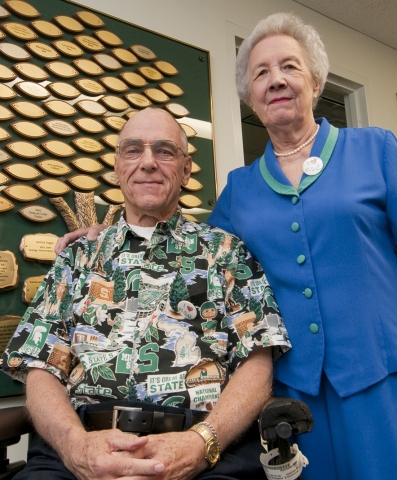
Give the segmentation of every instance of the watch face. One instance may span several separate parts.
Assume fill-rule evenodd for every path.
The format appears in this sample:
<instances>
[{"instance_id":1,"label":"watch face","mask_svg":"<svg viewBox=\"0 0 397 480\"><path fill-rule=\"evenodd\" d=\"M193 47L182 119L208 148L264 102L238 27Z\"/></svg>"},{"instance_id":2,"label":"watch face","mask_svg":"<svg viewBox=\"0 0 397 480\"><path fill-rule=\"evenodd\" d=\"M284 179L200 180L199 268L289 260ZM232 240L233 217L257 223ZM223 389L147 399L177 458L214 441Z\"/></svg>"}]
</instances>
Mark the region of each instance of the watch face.
<instances>
[{"instance_id":1,"label":"watch face","mask_svg":"<svg viewBox=\"0 0 397 480\"><path fill-rule=\"evenodd\" d=\"M220 454L219 446L214 441L208 445L207 448L207 458L209 462L213 465L219 460Z\"/></svg>"}]
</instances>

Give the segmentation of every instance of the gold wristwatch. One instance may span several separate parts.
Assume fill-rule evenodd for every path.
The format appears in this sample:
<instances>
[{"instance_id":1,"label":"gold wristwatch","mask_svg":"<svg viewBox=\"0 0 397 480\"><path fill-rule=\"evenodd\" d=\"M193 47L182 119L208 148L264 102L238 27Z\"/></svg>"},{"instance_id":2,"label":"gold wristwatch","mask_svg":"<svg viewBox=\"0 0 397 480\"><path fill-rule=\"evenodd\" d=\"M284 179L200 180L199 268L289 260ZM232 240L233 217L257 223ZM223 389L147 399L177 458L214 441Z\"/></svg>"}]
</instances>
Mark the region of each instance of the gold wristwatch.
<instances>
[{"instance_id":1,"label":"gold wristwatch","mask_svg":"<svg viewBox=\"0 0 397 480\"><path fill-rule=\"evenodd\" d=\"M203 439L205 443L205 447L204 454L206 460L211 468L217 463L220 458L220 446L216 436L209 428L199 422L198 424L191 426L190 430L194 431L200 435Z\"/></svg>"}]
</instances>

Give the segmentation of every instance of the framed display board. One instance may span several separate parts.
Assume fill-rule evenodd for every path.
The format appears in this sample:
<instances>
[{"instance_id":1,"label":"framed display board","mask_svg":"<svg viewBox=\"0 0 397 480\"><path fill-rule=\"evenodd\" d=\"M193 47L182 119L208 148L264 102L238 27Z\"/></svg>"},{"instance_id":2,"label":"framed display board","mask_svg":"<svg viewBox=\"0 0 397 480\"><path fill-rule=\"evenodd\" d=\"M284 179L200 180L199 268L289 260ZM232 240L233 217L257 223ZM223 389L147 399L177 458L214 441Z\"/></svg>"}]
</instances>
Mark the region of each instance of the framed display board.
<instances>
[{"instance_id":1,"label":"framed display board","mask_svg":"<svg viewBox=\"0 0 397 480\"><path fill-rule=\"evenodd\" d=\"M216 186L212 129L212 110L209 61L209 52L88 8L76 2L67 0L4 0L0 5L0 354L4 349L10 333L23 314L55 257L53 251L57 238L69 230L99 222L111 224L119 217L124 198L114 180L114 152L118 133L126 121L140 109L151 106L167 110L179 121L187 134L194 166L191 181L180 193L180 201L185 216L198 221L205 221L216 199ZM2 388L2 372L0 378L0 396L15 394L14 387Z\"/></svg>"}]
</instances>

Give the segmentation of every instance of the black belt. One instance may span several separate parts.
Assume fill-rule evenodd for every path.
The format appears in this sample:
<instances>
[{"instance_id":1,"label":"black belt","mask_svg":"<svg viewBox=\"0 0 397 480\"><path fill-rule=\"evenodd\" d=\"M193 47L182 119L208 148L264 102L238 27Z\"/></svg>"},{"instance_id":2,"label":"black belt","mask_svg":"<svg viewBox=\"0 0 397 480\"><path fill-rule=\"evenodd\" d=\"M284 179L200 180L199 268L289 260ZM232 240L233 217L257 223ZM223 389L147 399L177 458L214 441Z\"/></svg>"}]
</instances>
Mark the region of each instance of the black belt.
<instances>
[{"instance_id":1,"label":"black belt","mask_svg":"<svg viewBox=\"0 0 397 480\"><path fill-rule=\"evenodd\" d=\"M208 412L201 412L188 409L171 407L162 407L161 405L149 404L142 402L133 402L134 406L124 406L122 401L117 404L114 402L97 405L88 406L83 412L79 412L81 419L87 430L104 430L113 428L117 428L124 432L133 433L139 435L144 435L187 430L194 424L204 419Z\"/></svg>"}]
</instances>

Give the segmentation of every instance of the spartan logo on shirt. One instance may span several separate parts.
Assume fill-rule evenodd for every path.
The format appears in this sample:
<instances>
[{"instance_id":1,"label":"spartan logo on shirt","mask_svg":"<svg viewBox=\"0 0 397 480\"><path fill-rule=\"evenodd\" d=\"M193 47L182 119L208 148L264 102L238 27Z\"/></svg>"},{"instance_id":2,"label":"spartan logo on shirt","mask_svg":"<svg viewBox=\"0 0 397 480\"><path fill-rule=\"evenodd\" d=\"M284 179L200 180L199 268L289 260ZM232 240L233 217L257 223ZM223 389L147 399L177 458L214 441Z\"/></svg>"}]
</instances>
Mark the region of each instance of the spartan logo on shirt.
<instances>
[{"instance_id":1,"label":"spartan logo on shirt","mask_svg":"<svg viewBox=\"0 0 397 480\"><path fill-rule=\"evenodd\" d=\"M19 350L20 353L24 353L32 356L37 357L44 346L51 326L51 324L46 324L38 320L35 320L33 328L26 341Z\"/></svg>"}]
</instances>

